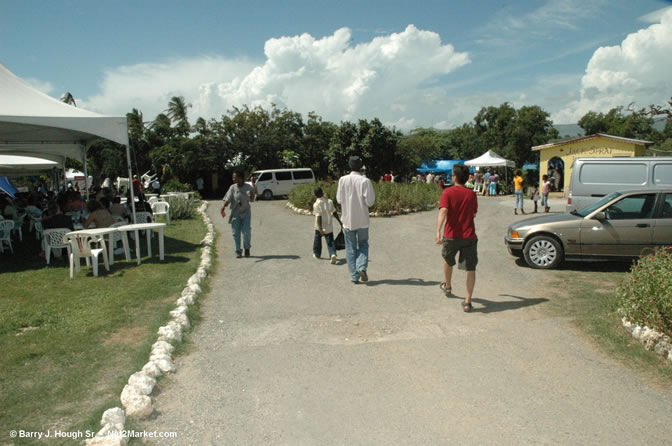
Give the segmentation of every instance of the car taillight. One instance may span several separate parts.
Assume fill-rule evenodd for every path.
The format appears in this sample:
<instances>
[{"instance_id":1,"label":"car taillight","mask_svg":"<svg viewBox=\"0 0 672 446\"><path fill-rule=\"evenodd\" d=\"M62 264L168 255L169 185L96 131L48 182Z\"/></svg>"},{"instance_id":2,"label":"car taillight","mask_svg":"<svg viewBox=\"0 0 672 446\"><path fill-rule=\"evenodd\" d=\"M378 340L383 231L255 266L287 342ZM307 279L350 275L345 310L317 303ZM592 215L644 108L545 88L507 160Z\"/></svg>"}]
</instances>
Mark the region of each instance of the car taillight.
<instances>
[{"instance_id":1,"label":"car taillight","mask_svg":"<svg viewBox=\"0 0 672 446\"><path fill-rule=\"evenodd\" d=\"M569 192L568 197L568 205L572 205L572 196L571 192Z\"/></svg>"}]
</instances>

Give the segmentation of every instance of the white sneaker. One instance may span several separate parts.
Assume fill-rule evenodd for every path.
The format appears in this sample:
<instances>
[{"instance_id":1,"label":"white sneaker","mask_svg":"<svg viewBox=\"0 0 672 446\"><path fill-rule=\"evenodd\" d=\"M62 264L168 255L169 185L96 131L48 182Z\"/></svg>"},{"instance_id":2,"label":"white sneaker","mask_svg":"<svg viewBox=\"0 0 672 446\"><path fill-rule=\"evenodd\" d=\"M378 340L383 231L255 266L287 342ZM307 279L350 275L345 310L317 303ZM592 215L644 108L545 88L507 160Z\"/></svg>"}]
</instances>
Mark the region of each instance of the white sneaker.
<instances>
[{"instance_id":1,"label":"white sneaker","mask_svg":"<svg viewBox=\"0 0 672 446\"><path fill-rule=\"evenodd\" d=\"M331 256L331 262L329 263L333 264L336 264L337 260L337 256L335 254Z\"/></svg>"},{"instance_id":2,"label":"white sneaker","mask_svg":"<svg viewBox=\"0 0 672 446\"><path fill-rule=\"evenodd\" d=\"M321 258L319 257L314 254L313 253L313 258L318 260Z\"/></svg>"}]
</instances>

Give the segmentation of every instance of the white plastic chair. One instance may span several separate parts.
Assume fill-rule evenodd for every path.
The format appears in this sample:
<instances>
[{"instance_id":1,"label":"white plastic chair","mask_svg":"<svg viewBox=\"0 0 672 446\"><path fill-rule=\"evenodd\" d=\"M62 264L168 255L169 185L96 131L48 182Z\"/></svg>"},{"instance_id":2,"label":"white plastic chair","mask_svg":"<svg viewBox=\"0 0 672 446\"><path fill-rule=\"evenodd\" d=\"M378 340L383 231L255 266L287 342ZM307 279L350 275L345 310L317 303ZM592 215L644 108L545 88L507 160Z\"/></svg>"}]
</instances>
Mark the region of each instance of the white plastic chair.
<instances>
[{"instance_id":1,"label":"white plastic chair","mask_svg":"<svg viewBox=\"0 0 672 446\"><path fill-rule=\"evenodd\" d=\"M136 221L138 224L143 223L149 223L153 222L153 214L149 212L141 211L143 212L136 212ZM134 241L135 239L135 233L131 231L131 237ZM149 237L152 237L153 233L153 231L146 231L149 233Z\"/></svg>"},{"instance_id":2,"label":"white plastic chair","mask_svg":"<svg viewBox=\"0 0 672 446\"><path fill-rule=\"evenodd\" d=\"M167 222L170 225L170 207L169 203L165 202L156 202L151 205L153 213L154 218L160 215L166 216Z\"/></svg>"},{"instance_id":3,"label":"white plastic chair","mask_svg":"<svg viewBox=\"0 0 672 446\"><path fill-rule=\"evenodd\" d=\"M155 196L153 196L149 198L148 201L149 204L152 205L160 200L159 199L159 198Z\"/></svg>"},{"instance_id":4,"label":"white plastic chair","mask_svg":"<svg viewBox=\"0 0 672 446\"><path fill-rule=\"evenodd\" d=\"M32 222L35 230L35 235L37 240L41 240L43 236L43 230L44 232L43 226L41 220L40 220Z\"/></svg>"},{"instance_id":5,"label":"white plastic chair","mask_svg":"<svg viewBox=\"0 0 672 446\"><path fill-rule=\"evenodd\" d=\"M72 230L68 228L53 228L43 230L43 245L45 253L46 263L50 265L51 251L53 249L60 249L65 248L67 251L69 259L71 252L71 244L64 240L64 236Z\"/></svg>"},{"instance_id":6,"label":"white plastic chair","mask_svg":"<svg viewBox=\"0 0 672 446\"><path fill-rule=\"evenodd\" d=\"M11 234L14 228L15 224L13 220L0 220L0 252L4 252L3 243L7 243L13 255L13 249L11 239Z\"/></svg>"},{"instance_id":7,"label":"white plastic chair","mask_svg":"<svg viewBox=\"0 0 672 446\"><path fill-rule=\"evenodd\" d=\"M14 225L13 232L18 232L20 241L22 241L22 228L25 221L26 216L25 212L24 214L18 215L14 220Z\"/></svg>"},{"instance_id":8,"label":"white plastic chair","mask_svg":"<svg viewBox=\"0 0 672 446\"><path fill-rule=\"evenodd\" d=\"M138 224L141 223L150 223L153 221L152 218L152 213L143 211L141 212L136 212L136 221Z\"/></svg>"},{"instance_id":9,"label":"white plastic chair","mask_svg":"<svg viewBox=\"0 0 672 446\"><path fill-rule=\"evenodd\" d=\"M70 257L70 278L72 279L74 275L74 269L80 272L80 258L85 258L87 266L93 264L93 272L94 276L98 277L98 256L102 255L106 271L110 270L104 239L98 240L95 236L86 234L67 234L64 239L69 242L71 248ZM98 242L102 243L100 248L95 248L91 246Z\"/></svg>"},{"instance_id":10,"label":"white plastic chair","mask_svg":"<svg viewBox=\"0 0 672 446\"><path fill-rule=\"evenodd\" d=\"M121 241L127 262L131 260L129 247L127 242L127 238L124 237L125 234L121 232L116 232L111 235L111 246L108 250L110 254L110 260L113 264L114 260L114 256L117 244ZM118 227L123 226L127 224L125 220L122 222L118 222L111 225L110 227Z\"/></svg>"}]
</instances>

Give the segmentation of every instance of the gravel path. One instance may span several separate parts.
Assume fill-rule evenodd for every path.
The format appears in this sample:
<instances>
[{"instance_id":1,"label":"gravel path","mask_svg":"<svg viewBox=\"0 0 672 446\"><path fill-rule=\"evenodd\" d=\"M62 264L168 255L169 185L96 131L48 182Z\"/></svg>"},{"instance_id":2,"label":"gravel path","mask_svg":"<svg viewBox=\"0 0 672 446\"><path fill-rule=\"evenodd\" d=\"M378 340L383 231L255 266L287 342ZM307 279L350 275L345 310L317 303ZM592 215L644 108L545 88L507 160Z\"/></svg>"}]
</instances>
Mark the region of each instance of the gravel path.
<instances>
[{"instance_id":1,"label":"gravel path","mask_svg":"<svg viewBox=\"0 0 672 446\"><path fill-rule=\"evenodd\" d=\"M642 378L605 357L568 328L565 320L551 317L538 311L549 299L542 286L546 272L517 266L503 244L504 229L514 219L512 198L480 198L478 219L479 259L473 313L463 314L458 298L445 299L438 286L442 276L440 247L433 243L436 211L371 220L369 283L352 286L343 259L336 265L312 258L312 218L293 214L280 201L254 203L252 258L234 259L229 226L218 214L219 202L213 203L208 211L219 232L217 269L212 276L212 291L202 299L203 320L191 335L196 348L176 360L177 374L159 382L160 393L154 398L156 415L141 426L148 431L177 431L178 439L164 440L159 444L198 445L285 444L289 445L418 444L671 444L672 394L651 387ZM456 296L464 297L464 272L454 272L453 289ZM565 201L553 200L552 208L560 210Z\"/></svg>"}]
</instances>

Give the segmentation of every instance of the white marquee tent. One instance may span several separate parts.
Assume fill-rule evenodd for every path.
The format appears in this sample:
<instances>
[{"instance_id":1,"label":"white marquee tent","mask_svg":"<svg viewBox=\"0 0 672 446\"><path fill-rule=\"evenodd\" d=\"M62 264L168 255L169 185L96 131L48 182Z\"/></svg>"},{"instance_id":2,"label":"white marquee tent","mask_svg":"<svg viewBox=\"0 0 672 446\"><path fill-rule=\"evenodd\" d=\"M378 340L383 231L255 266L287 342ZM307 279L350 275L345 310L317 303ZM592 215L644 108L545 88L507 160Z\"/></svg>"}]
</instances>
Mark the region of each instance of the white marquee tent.
<instances>
[{"instance_id":1,"label":"white marquee tent","mask_svg":"<svg viewBox=\"0 0 672 446\"><path fill-rule=\"evenodd\" d=\"M11 73L4 65L0 62L0 154L36 157L58 162L63 164L66 157L82 160L86 168L86 151L96 139L103 138L119 143L126 147L129 178L132 178L127 123L126 117L113 117L101 115L66 104L36 90ZM132 195L132 206L135 213Z\"/></svg>"},{"instance_id":2,"label":"white marquee tent","mask_svg":"<svg viewBox=\"0 0 672 446\"><path fill-rule=\"evenodd\" d=\"M59 167L59 163L52 161L40 158L23 156L5 155L0 154L0 176L6 176L11 177L33 175L41 175Z\"/></svg>"},{"instance_id":3,"label":"white marquee tent","mask_svg":"<svg viewBox=\"0 0 672 446\"><path fill-rule=\"evenodd\" d=\"M464 164L468 166L479 167L515 167L514 161L508 160L499 155L491 150L488 150L487 152L480 156L474 159L465 162Z\"/></svg>"},{"instance_id":4,"label":"white marquee tent","mask_svg":"<svg viewBox=\"0 0 672 446\"><path fill-rule=\"evenodd\" d=\"M480 156L474 159L465 162L465 165L469 166L478 167L515 167L515 162L504 158L491 150L488 150L487 152ZM505 169L505 174L506 182L508 185L508 171L509 170Z\"/></svg>"}]
</instances>

